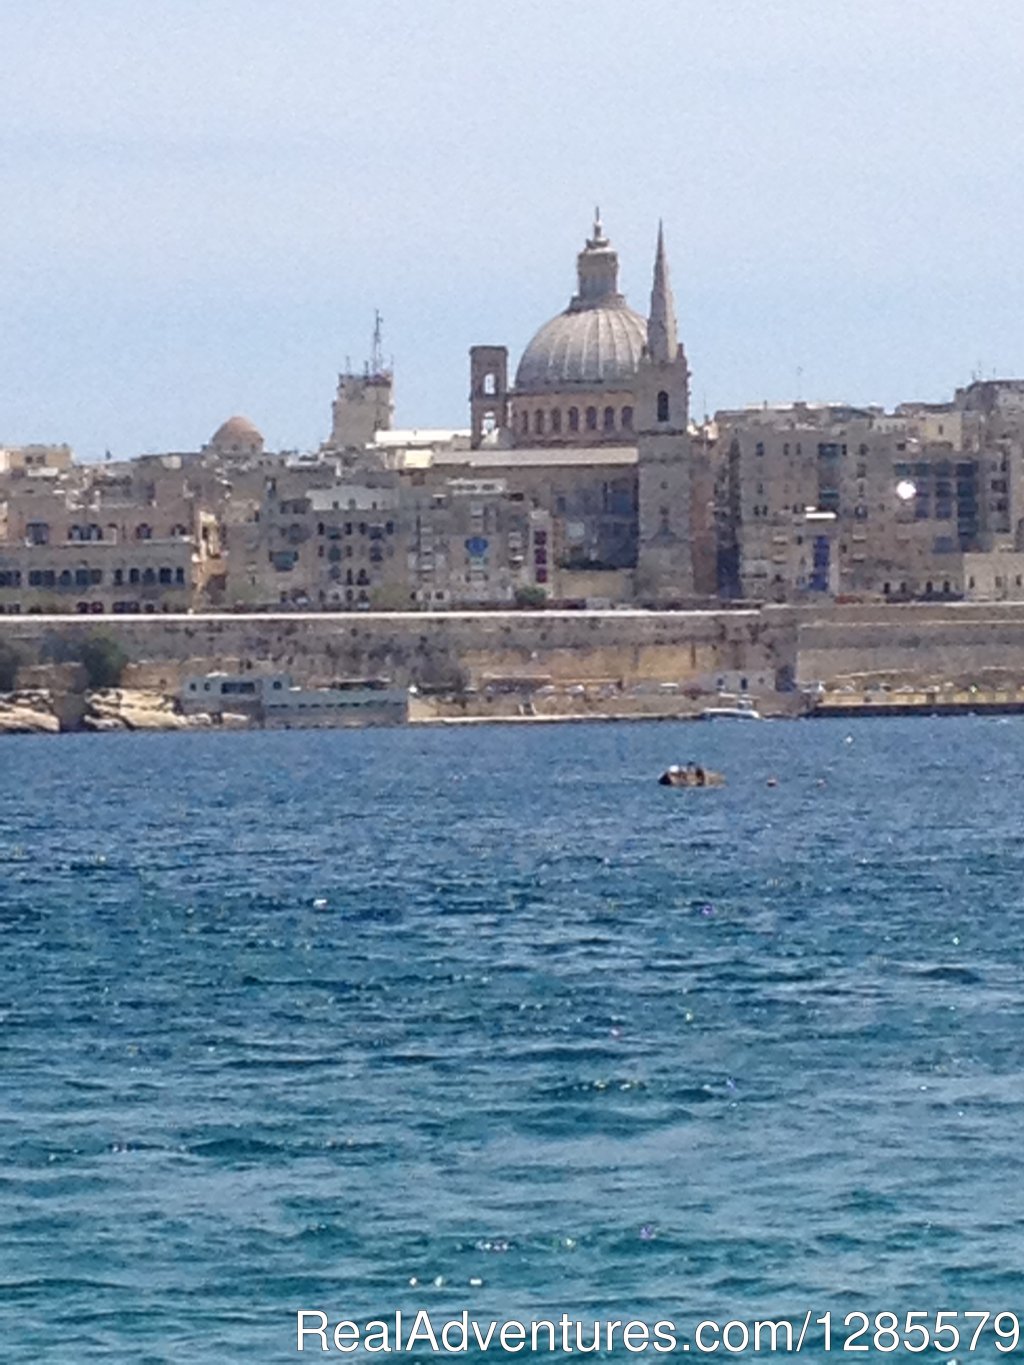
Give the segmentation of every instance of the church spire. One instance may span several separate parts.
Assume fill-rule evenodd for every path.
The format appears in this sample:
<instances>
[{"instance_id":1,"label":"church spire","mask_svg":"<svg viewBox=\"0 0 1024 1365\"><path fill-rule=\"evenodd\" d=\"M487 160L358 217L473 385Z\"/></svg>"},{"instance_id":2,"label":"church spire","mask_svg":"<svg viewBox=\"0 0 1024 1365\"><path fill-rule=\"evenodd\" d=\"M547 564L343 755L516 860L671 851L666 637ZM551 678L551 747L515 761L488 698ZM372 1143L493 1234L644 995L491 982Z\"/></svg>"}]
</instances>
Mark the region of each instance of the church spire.
<instances>
[{"instance_id":1,"label":"church spire","mask_svg":"<svg viewBox=\"0 0 1024 1365\"><path fill-rule=\"evenodd\" d=\"M666 363L674 361L678 354L678 336L674 302L668 272L662 224L659 220L657 244L648 327L647 351L655 362Z\"/></svg>"}]
</instances>

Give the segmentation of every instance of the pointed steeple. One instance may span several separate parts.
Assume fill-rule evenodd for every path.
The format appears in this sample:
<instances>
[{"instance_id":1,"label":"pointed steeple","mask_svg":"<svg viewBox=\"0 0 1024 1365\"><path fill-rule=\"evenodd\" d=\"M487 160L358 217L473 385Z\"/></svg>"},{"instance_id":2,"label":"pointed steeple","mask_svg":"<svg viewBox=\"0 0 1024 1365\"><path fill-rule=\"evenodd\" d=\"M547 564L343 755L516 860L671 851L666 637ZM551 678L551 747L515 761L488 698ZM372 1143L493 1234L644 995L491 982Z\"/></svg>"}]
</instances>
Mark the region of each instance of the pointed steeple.
<instances>
[{"instance_id":1,"label":"pointed steeple","mask_svg":"<svg viewBox=\"0 0 1024 1365\"><path fill-rule=\"evenodd\" d=\"M659 223L648 328L647 352L655 362L666 363L674 361L678 354L678 335L674 303L669 278L662 223Z\"/></svg>"}]
</instances>

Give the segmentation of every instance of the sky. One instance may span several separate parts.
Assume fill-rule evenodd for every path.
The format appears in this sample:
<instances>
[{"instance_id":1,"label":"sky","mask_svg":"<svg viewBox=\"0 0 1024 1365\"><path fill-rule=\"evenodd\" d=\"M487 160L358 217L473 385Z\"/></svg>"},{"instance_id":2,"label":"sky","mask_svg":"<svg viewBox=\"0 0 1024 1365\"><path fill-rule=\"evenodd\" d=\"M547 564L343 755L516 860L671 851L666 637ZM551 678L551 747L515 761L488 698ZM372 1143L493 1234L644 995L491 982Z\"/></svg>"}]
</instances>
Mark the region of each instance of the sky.
<instances>
[{"instance_id":1,"label":"sky","mask_svg":"<svg viewBox=\"0 0 1024 1365\"><path fill-rule=\"evenodd\" d=\"M404 426L466 426L469 346L506 343L513 365L534 331L567 304L595 203L622 261L621 285L633 305L646 313L657 224L663 218L681 329L691 366L694 414L763 400L939 401L973 377L1024 375L1024 3L1018 0L363 0L0 0L0 444L67 440L82 459L197 448L234 412L254 419L272 449L311 449L327 436L337 371L368 358L376 308L396 374L397 423Z\"/></svg>"}]
</instances>

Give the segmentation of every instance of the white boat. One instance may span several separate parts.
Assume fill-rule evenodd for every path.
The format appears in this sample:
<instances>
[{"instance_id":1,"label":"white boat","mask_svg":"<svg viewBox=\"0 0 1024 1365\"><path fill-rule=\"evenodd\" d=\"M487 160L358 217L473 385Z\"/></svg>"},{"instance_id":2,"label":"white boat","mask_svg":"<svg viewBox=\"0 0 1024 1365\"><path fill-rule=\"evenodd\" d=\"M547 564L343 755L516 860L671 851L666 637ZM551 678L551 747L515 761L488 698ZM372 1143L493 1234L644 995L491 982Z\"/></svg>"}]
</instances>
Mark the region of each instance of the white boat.
<instances>
[{"instance_id":1,"label":"white boat","mask_svg":"<svg viewBox=\"0 0 1024 1365\"><path fill-rule=\"evenodd\" d=\"M700 718L706 720L751 720L760 721L765 718L758 712L750 698L740 697L734 705L725 705L705 708L700 714Z\"/></svg>"}]
</instances>

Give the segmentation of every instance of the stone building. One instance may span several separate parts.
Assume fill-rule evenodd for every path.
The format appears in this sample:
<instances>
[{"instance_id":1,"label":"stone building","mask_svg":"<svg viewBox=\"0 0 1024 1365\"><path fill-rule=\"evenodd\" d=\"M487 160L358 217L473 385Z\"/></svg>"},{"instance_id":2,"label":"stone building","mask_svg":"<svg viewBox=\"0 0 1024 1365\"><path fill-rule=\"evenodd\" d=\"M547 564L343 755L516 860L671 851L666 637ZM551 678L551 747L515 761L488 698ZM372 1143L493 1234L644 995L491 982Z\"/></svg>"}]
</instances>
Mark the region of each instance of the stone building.
<instances>
[{"instance_id":1,"label":"stone building","mask_svg":"<svg viewBox=\"0 0 1024 1365\"><path fill-rule=\"evenodd\" d=\"M711 488L706 478L695 498L689 425L689 374L684 350L679 343L663 235L659 229L648 318L630 308L618 285L618 259L598 216L577 262L577 288L567 307L538 330L527 345L509 385L507 349L495 345L473 347L470 354L471 439L475 451L507 449L509 468L537 459L531 452L562 452L561 463L575 472L547 508L554 520L564 563L576 559L614 570L634 569L632 596L646 603L681 604L714 589ZM617 548L610 555L595 547L608 541L604 532L579 534L580 516L571 516L557 529L563 503L585 501L572 492L574 484L594 482L591 469L604 451L619 451L618 471L602 494L621 522ZM710 563L695 566L694 550L712 557Z\"/></svg>"},{"instance_id":2,"label":"stone building","mask_svg":"<svg viewBox=\"0 0 1024 1365\"><path fill-rule=\"evenodd\" d=\"M1002 557L1019 551L1022 437L1010 422L981 418L959 397L950 404L905 404L892 413L846 406L801 404L718 414L715 425L720 457L718 467L719 585L722 596L763 601L799 601L823 595L898 601L1005 594L1015 582L1016 572Z\"/></svg>"}]
</instances>

